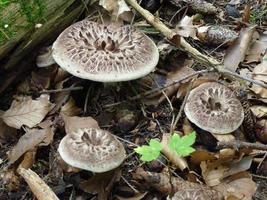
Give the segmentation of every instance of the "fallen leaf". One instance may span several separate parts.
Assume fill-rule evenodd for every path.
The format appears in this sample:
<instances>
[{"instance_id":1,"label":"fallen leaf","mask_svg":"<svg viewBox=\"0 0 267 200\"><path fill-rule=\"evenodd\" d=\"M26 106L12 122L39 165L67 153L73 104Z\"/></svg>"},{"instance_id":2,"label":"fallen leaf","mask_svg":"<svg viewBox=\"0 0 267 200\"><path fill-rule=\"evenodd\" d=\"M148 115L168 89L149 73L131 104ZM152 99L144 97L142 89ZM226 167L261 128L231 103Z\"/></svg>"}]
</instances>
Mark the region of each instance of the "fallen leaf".
<instances>
[{"instance_id":1,"label":"fallen leaf","mask_svg":"<svg viewBox=\"0 0 267 200\"><path fill-rule=\"evenodd\" d=\"M256 131L256 136L259 141L264 144L267 144L267 121L266 119L262 119L262 120L257 121L256 126L257 127L255 133Z\"/></svg>"},{"instance_id":2,"label":"fallen leaf","mask_svg":"<svg viewBox=\"0 0 267 200\"><path fill-rule=\"evenodd\" d=\"M267 34L262 34L258 40L255 40L248 52L245 60L246 60L247 63L258 62L262 59L261 58L264 54L267 49Z\"/></svg>"},{"instance_id":3,"label":"fallen leaf","mask_svg":"<svg viewBox=\"0 0 267 200\"><path fill-rule=\"evenodd\" d=\"M259 105L252 105L254 106L250 106L252 107L250 108L253 114L258 118L266 117L267 115L267 106Z\"/></svg>"},{"instance_id":4,"label":"fallen leaf","mask_svg":"<svg viewBox=\"0 0 267 200\"><path fill-rule=\"evenodd\" d=\"M65 105L61 107L60 112L60 114L63 114L69 116L75 116L81 114L82 110L81 108L77 107L73 98L71 96Z\"/></svg>"},{"instance_id":5,"label":"fallen leaf","mask_svg":"<svg viewBox=\"0 0 267 200\"><path fill-rule=\"evenodd\" d=\"M91 117L76 117L78 116L71 117L64 115L62 115L65 123L65 130L67 134L70 134L81 128L99 128L97 121L95 120Z\"/></svg>"},{"instance_id":6,"label":"fallen leaf","mask_svg":"<svg viewBox=\"0 0 267 200\"><path fill-rule=\"evenodd\" d=\"M235 180L227 179L218 185L212 188L214 189L221 192L224 195L225 199L230 199L231 196L233 196L237 198L239 200L251 200L252 198L252 197L256 191L256 187L257 188L255 183L251 178L245 177L244 178L240 178Z\"/></svg>"},{"instance_id":7,"label":"fallen leaf","mask_svg":"<svg viewBox=\"0 0 267 200\"><path fill-rule=\"evenodd\" d=\"M49 96L47 95L41 95L38 99L34 100L31 97L27 96L23 97L19 97L17 100L13 100L11 107L1 116L3 120L8 126L20 129L22 125L27 125L30 129L42 121L46 115L50 110L52 105L49 100Z\"/></svg>"},{"instance_id":8,"label":"fallen leaf","mask_svg":"<svg viewBox=\"0 0 267 200\"><path fill-rule=\"evenodd\" d=\"M267 83L267 62L266 57L267 59L267 54L265 54L264 58L263 56L263 61L255 67L253 71L252 78L255 80L261 81L265 83ZM256 86L254 83L253 86L251 88L252 91L257 94L261 97L263 98L267 98L267 89L263 88L264 87Z\"/></svg>"},{"instance_id":9,"label":"fallen leaf","mask_svg":"<svg viewBox=\"0 0 267 200\"><path fill-rule=\"evenodd\" d=\"M32 129L27 132L22 136L20 138L17 144L12 148L8 154L9 163L11 164L15 162L18 159L26 152L32 149L38 145L40 145L44 140L45 142L46 143L42 145L48 145L50 140L51 143L51 138L53 137L54 133L52 128L48 128L46 129Z\"/></svg>"},{"instance_id":10,"label":"fallen leaf","mask_svg":"<svg viewBox=\"0 0 267 200\"><path fill-rule=\"evenodd\" d=\"M132 15L130 14L131 12L130 8L128 6L125 2L124 0L100 0L99 3L103 8L110 12L111 14L117 18L121 18L127 20L127 21L131 19ZM128 14L128 16L125 15Z\"/></svg>"},{"instance_id":11,"label":"fallen leaf","mask_svg":"<svg viewBox=\"0 0 267 200\"><path fill-rule=\"evenodd\" d=\"M242 29L238 38L228 49L223 62L225 68L227 69L235 72L238 67L239 63L243 61L244 59L252 38L255 28L256 27L250 27L248 28Z\"/></svg>"},{"instance_id":12,"label":"fallen leaf","mask_svg":"<svg viewBox=\"0 0 267 200\"><path fill-rule=\"evenodd\" d=\"M221 183L223 179L232 175L236 174L240 172L243 172L249 169L251 165L252 161L252 157L245 157L240 160L230 160L226 162L221 158L218 160L202 161L200 165L202 172L203 178L208 186L215 186Z\"/></svg>"},{"instance_id":13,"label":"fallen leaf","mask_svg":"<svg viewBox=\"0 0 267 200\"><path fill-rule=\"evenodd\" d=\"M179 35L183 37L192 37L193 39L197 39L196 34L196 28L193 24L193 20L192 17L186 16L185 15L177 25L175 28L175 32Z\"/></svg>"}]
</instances>

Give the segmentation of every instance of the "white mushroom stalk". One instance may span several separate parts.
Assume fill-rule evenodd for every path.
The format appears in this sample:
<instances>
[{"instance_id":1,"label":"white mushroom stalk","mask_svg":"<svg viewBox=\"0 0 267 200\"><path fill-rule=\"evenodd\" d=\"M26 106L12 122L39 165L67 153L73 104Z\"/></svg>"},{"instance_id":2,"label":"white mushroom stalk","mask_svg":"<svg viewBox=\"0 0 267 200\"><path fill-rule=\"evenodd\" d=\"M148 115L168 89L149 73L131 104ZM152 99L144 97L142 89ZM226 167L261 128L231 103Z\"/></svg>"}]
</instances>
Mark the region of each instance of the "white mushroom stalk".
<instances>
[{"instance_id":1,"label":"white mushroom stalk","mask_svg":"<svg viewBox=\"0 0 267 200\"><path fill-rule=\"evenodd\" d=\"M208 82L201 85L191 91L188 97L184 110L187 117L190 121L202 129L216 134L225 134L230 133L234 131L242 124L244 117L244 113L243 108L240 101L236 97L234 93L230 89L223 85L215 82Z\"/></svg>"},{"instance_id":2,"label":"white mushroom stalk","mask_svg":"<svg viewBox=\"0 0 267 200\"><path fill-rule=\"evenodd\" d=\"M73 75L85 79L101 82L116 82L133 80L144 76L153 71L159 60L159 52L154 42L149 37L130 26L119 26L115 24L100 24L86 19L72 25L63 31L54 43L52 49L52 53L55 60L61 67Z\"/></svg>"},{"instance_id":3,"label":"white mushroom stalk","mask_svg":"<svg viewBox=\"0 0 267 200\"><path fill-rule=\"evenodd\" d=\"M116 168L121 165L124 160L126 156L125 150L121 142L116 139L116 137L109 132L101 129L95 128L81 128L71 134L67 134L61 141L58 148L59 153L62 159L68 164L74 167L98 173L109 171Z\"/></svg>"}]
</instances>

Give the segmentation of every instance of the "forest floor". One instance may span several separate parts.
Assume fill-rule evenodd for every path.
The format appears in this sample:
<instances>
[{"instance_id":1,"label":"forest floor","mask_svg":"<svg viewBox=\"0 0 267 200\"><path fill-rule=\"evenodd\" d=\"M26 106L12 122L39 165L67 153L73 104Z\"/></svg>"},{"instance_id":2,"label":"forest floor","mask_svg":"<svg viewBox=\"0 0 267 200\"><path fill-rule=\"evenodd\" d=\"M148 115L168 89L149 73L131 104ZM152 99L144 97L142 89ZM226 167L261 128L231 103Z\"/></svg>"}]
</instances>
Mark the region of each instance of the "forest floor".
<instances>
[{"instance_id":1,"label":"forest floor","mask_svg":"<svg viewBox=\"0 0 267 200\"><path fill-rule=\"evenodd\" d=\"M141 12L132 4L133 0L103 0L92 4L88 4L78 21L83 20L87 15L91 21L103 22L117 19L120 23L129 24L150 37L156 43L159 53L159 61L155 70L146 76L135 80L109 84L82 79L69 74L56 64L45 67L38 67L35 63L25 76L1 93L0 102L0 199L57 199L66 200L104 199L135 200L188 199L267 200L267 3L260 0L250 0L214 1L210 3L200 0L165 0L143 0L141 6L151 13ZM63 161L58 151L59 142L71 132L83 128L92 128L92 117L101 130L108 130L124 147L126 156L120 167L104 173L96 173L72 167ZM210 131L209 126L214 117L204 116L200 123L207 127L199 127L188 115L185 109L193 91L201 86L215 83L214 92L217 87L223 87L222 91L229 90L242 107L238 112L243 109L241 115L231 114L229 123L237 121L239 116L244 115L241 126L231 132L220 134ZM218 109L212 98L220 95L215 93L205 103L221 111L221 103ZM3 24L0 20L0 43L6 41L1 28ZM228 122L219 119L215 128L223 127ZM152 23L147 22L151 14L161 20L152 19ZM192 46L186 48L187 43Z\"/></svg>"}]
</instances>

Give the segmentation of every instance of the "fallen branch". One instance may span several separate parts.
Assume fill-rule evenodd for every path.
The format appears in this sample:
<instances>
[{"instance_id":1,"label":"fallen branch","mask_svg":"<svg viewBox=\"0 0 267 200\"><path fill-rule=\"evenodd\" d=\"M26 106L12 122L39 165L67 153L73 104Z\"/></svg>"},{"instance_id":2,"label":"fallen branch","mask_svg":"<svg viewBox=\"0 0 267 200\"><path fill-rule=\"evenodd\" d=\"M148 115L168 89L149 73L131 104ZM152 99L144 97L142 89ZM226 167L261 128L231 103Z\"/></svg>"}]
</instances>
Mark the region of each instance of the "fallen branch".
<instances>
[{"instance_id":1,"label":"fallen branch","mask_svg":"<svg viewBox=\"0 0 267 200\"><path fill-rule=\"evenodd\" d=\"M173 43L176 47L180 47L190 54L199 62L208 66L212 67L221 74L230 78L234 80L239 79L247 81L253 83L262 87L267 88L267 84L265 84L262 82L251 79L240 75L225 68L220 62L213 58L209 56L203 54L193 47L183 38L182 37L179 44L175 44ZM164 35L167 39L172 40L173 37L177 35L177 33L169 28L156 17L148 11L144 9L138 4L136 0L126 0L126 2L130 5L137 11L153 26Z\"/></svg>"},{"instance_id":2,"label":"fallen branch","mask_svg":"<svg viewBox=\"0 0 267 200\"><path fill-rule=\"evenodd\" d=\"M228 148L237 149L242 148L253 149L267 151L267 145L266 145L259 143L253 143L238 141L232 141L224 142L226 141L222 141L217 143L217 147L215 148L220 149Z\"/></svg>"},{"instance_id":3,"label":"fallen branch","mask_svg":"<svg viewBox=\"0 0 267 200\"><path fill-rule=\"evenodd\" d=\"M22 176L29 186L31 190L38 200L59 200L58 198L48 185L34 172L30 169L25 169L21 167L20 166L17 170L18 174Z\"/></svg>"}]
</instances>

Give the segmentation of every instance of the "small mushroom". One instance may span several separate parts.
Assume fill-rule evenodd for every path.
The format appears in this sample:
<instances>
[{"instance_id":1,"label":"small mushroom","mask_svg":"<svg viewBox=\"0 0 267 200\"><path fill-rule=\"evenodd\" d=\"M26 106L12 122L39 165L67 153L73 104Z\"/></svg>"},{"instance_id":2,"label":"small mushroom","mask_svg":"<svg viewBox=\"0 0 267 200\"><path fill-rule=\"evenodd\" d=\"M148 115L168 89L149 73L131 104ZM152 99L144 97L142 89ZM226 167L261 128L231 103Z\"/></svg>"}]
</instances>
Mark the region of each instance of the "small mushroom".
<instances>
[{"instance_id":1,"label":"small mushroom","mask_svg":"<svg viewBox=\"0 0 267 200\"><path fill-rule=\"evenodd\" d=\"M236 97L234 93L230 89L223 85L215 82L207 82L209 83L204 83L199 86L191 91L188 97L184 110L187 117L190 121L200 128L206 131L217 134L226 134L235 131L242 123L244 116L243 108L240 102Z\"/></svg>"},{"instance_id":2,"label":"small mushroom","mask_svg":"<svg viewBox=\"0 0 267 200\"><path fill-rule=\"evenodd\" d=\"M154 42L147 36L131 26L119 26L112 23L110 24L100 24L87 19L73 24L62 32L54 43L52 49L52 53L55 60L59 65L61 67L73 75L81 78L101 82L115 82L133 80L144 76L153 71L158 62L159 56L158 50Z\"/></svg>"},{"instance_id":3,"label":"small mushroom","mask_svg":"<svg viewBox=\"0 0 267 200\"><path fill-rule=\"evenodd\" d=\"M218 191L210 189L194 188L190 189L184 189L180 190L174 194L174 196L170 198L171 197L167 197L167 200L223 200L223 198L221 194Z\"/></svg>"},{"instance_id":4,"label":"small mushroom","mask_svg":"<svg viewBox=\"0 0 267 200\"><path fill-rule=\"evenodd\" d=\"M54 59L53 60L52 51L52 46L49 46L42 48L39 53L37 57L36 58L36 65L39 67L47 67L52 65L56 63Z\"/></svg>"},{"instance_id":5,"label":"small mushroom","mask_svg":"<svg viewBox=\"0 0 267 200\"><path fill-rule=\"evenodd\" d=\"M95 128L82 128L71 134L67 134L61 141L58 148L59 153L62 159L68 164L74 167L98 173L109 171L117 167L122 163L126 156L125 150L121 142L120 142L109 132L101 129Z\"/></svg>"}]
</instances>

